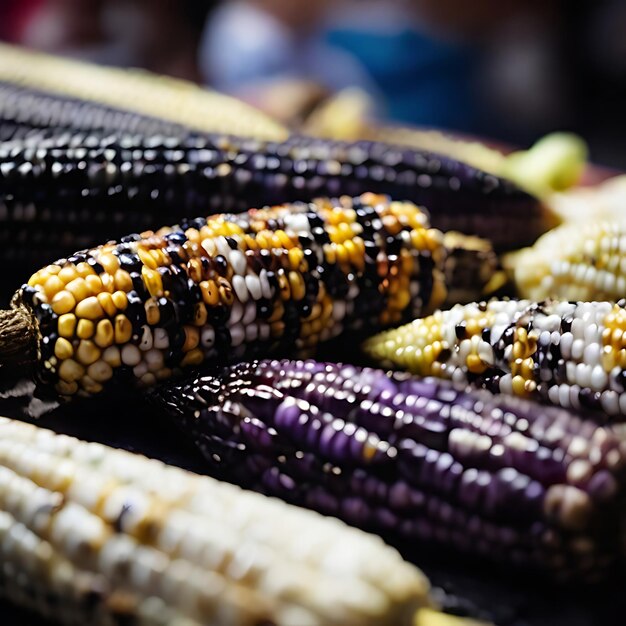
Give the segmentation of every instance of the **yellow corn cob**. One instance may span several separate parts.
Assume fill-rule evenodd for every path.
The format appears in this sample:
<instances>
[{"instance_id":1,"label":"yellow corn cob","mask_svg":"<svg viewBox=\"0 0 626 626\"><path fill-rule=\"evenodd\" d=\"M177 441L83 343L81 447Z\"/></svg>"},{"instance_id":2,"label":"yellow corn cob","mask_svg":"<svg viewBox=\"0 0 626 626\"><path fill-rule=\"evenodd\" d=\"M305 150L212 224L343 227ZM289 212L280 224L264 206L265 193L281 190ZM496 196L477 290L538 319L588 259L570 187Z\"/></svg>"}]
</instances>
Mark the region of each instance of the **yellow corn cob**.
<instances>
[{"instance_id":1,"label":"yellow corn cob","mask_svg":"<svg viewBox=\"0 0 626 626\"><path fill-rule=\"evenodd\" d=\"M580 301L603 300L616 301L626 296L626 221L610 221L590 222L583 227L580 223L565 224L545 234L531 247L507 256L505 262L511 273L520 297L538 301L553 298L561 300Z\"/></svg>"},{"instance_id":2,"label":"yellow corn cob","mask_svg":"<svg viewBox=\"0 0 626 626\"><path fill-rule=\"evenodd\" d=\"M418 608L430 606L426 577L376 537L351 529L342 523L206 477L201 477L141 456L61 435L19 422L0 417L0 545L3 566L0 570L0 593L67 624L113 624L122 616L136 619L138 624L217 625L409 624Z\"/></svg>"},{"instance_id":3,"label":"yellow corn cob","mask_svg":"<svg viewBox=\"0 0 626 626\"><path fill-rule=\"evenodd\" d=\"M231 97L204 89L190 82L154 74L136 69L132 70L103 67L88 63L60 58L0 43L0 81L61 96L86 100L182 124L194 130L205 132L221 132L270 140L284 140L288 134L284 128L260 112L242 102Z\"/></svg>"}]
</instances>

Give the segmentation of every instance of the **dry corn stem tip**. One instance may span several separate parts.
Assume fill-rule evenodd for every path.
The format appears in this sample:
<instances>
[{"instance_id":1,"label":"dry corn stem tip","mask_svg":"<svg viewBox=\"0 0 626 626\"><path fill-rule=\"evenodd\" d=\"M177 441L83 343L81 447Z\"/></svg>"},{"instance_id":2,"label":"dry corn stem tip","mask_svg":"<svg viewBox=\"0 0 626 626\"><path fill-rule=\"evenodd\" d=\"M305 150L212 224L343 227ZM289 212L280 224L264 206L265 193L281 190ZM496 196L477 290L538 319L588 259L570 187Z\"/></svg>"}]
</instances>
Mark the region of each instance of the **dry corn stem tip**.
<instances>
[{"instance_id":1,"label":"dry corn stem tip","mask_svg":"<svg viewBox=\"0 0 626 626\"><path fill-rule=\"evenodd\" d=\"M0 311L0 366L21 366L33 364L36 362L38 348L37 343L38 332L35 320L25 307L18 305L14 305L9 309Z\"/></svg>"}]
</instances>

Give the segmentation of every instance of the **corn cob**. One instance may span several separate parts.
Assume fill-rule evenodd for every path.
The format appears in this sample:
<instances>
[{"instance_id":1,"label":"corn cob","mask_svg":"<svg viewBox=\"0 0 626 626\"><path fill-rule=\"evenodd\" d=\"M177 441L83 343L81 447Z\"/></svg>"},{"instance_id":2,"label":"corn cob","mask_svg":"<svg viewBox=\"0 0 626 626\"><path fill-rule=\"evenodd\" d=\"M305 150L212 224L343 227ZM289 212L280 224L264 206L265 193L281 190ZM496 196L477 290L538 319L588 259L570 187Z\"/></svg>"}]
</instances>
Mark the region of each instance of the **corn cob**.
<instances>
[{"instance_id":1,"label":"corn cob","mask_svg":"<svg viewBox=\"0 0 626 626\"><path fill-rule=\"evenodd\" d=\"M295 137L282 144L216 136L177 138L112 135L74 132L42 140L38 136L22 141L0 143L0 239L0 248L6 260L39 254L41 263L95 244L95 237L116 238L134 230L141 231L156 223L169 223L213 209L227 211L325 196L354 195L372 191L424 205L430 211L435 228L485 235L499 249L519 247L529 244L554 224L552 218L534 198L495 178L436 155L364 142L349 144Z\"/></svg>"},{"instance_id":2,"label":"corn cob","mask_svg":"<svg viewBox=\"0 0 626 626\"><path fill-rule=\"evenodd\" d=\"M40 92L0 81L0 141L4 141L26 137L35 130L44 129L57 132L69 129L89 131L121 131L140 134L148 136L158 134L170 136L184 136L190 134L190 129L180 124L111 107L87 100L78 100Z\"/></svg>"},{"instance_id":3,"label":"corn cob","mask_svg":"<svg viewBox=\"0 0 626 626\"><path fill-rule=\"evenodd\" d=\"M99 393L105 385L128 378L147 386L178 372L180 368L275 351L306 351L348 329L361 331L392 324L441 304L446 296L443 235L428 226L427 216L413 204L388 201L386 197L369 194L359 198L296 204L181 222L179 226L133 235L91 250L80 252L38 271L16 294L12 309L0 315L0 362L23 362L33 368L42 388L52 385L61 396Z\"/></svg>"},{"instance_id":4,"label":"corn cob","mask_svg":"<svg viewBox=\"0 0 626 626\"><path fill-rule=\"evenodd\" d=\"M624 473L626 458L623 426L605 426L559 408L541 406L519 398L496 397L483 390L460 391L446 381L416 379L379 370L315 362L269 360L238 365L150 392L197 444L219 477L346 520L362 528L440 543L507 564L541 569L559 578L600 576L619 557L623 538Z\"/></svg>"},{"instance_id":5,"label":"corn cob","mask_svg":"<svg viewBox=\"0 0 626 626\"><path fill-rule=\"evenodd\" d=\"M0 420L0 542L4 562L0 575L0 593L67 624L113 624L125 619L133 623L190 626L205 624L259 625L326 624L409 624L416 609L430 604L426 577L377 538L344 526L341 522L306 511L130 453L52 433L29 425L4 418Z\"/></svg>"},{"instance_id":6,"label":"corn cob","mask_svg":"<svg viewBox=\"0 0 626 626\"><path fill-rule=\"evenodd\" d=\"M0 43L0 81L22 88L70 99L95 102L105 108L117 109L186 126L200 132L223 132L267 139L282 140L288 136L287 130L260 112L238 100L218 93L209 91L189 82L152 74L144 71L101 67L93 64L55 57L6 45Z\"/></svg>"},{"instance_id":7,"label":"corn cob","mask_svg":"<svg viewBox=\"0 0 626 626\"><path fill-rule=\"evenodd\" d=\"M534 300L553 298L571 301L611 300L616 301L626 296L626 222L610 221L591 222L583 228L575 223L563 225L542 236L534 246L509 255L507 259L518 294L522 297Z\"/></svg>"},{"instance_id":8,"label":"corn cob","mask_svg":"<svg viewBox=\"0 0 626 626\"><path fill-rule=\"evenodd\" d=\"M458 306L373 337L365 343L365 350L374 358L421 375L433 375L450 379L459 383L470 382L495 392L533 397L567 408L599 411L608 418L623 420L626 415L625 371L626 367L626 302L582 302L574 303L555 301L535 302L523 301L494 301Z\"/></svg>"}]
</instances>

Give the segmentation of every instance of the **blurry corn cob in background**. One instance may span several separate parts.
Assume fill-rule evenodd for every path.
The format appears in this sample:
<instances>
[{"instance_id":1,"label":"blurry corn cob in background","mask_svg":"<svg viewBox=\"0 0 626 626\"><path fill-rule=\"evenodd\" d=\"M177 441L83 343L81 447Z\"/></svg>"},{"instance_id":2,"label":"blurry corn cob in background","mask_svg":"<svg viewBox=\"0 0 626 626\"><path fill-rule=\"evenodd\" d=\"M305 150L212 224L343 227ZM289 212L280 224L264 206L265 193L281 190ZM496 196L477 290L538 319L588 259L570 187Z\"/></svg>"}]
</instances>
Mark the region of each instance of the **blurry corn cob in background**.
<instances>
[{"instance_id":1,"label":"blurry corn cob in background","mask_svg":"<svg viewBox=\"0 0 626 626\"><path fill-rule=\"evenodd\" d=\"M601 426L585 416L519 399L494 396L485 391L458 391L448 381L421 380L377 370L308 361L267 361L225 367L210 374L155 389L153 396L203 452L216 476L346 520L365 529L430 543L437 542L505 565L538 568L554 577L592 579L606 574L622 553L624 520L626 451L622 426Z\"/></svg>"},{"instance_id":2,"label":"blurry corn cob in background","mask_svg":"<svg viewBox=\"0 0 626 626\"><path fill-rule=\"evenodd\" d=\"M198 132L215 132L277 140L285 139L288 134L284 128L257 110L236 99L203 88L189 82L134 69L117 69L48 55L0 43L0 96L0 120L20 122L27 126L64 127L76 128L81 120L81 127L92 129L100 127L97 113L99 109L104 113L117 109L135 114L147 122L153 117L164 123L178 124ZM78 116L63 115L51 105L54 96L67 100L68 106L72 105L94 115L94 123L89 123ZM24 89L24 106L17 112L14 106L7 106L7 93L1 89ZM121 117L122 126L104 125L110 130L133 130L132 123L125 128L128 119ZM95 103L91 109L84 105L90 102Z\"/></svg>"},{"instance_id":3,"label":"blurry corn cob in background","mask_svg":"<svg viewBox=\"0 0 626 626\"><path fill-rule=\"evenodd\" d=\"M364 350L376 360L421 375L434 375L462 383L466 382L485 387L493 392L533 397L567 408L598 410L598 419L609 418L620 421L626 417L626 300L616 304L610 302L510 301L493 301L454 307L381 334L366 341Z\"/></svg>"},{"instance_id":4,"label":"blurry corn cob in background","mask_svg":"<svg viewBox=\"0 0 626 626\"><path fill-rule=\"evenodd\" d=\"M346 330L369 331L397 323L440 306L446 298L448 277L452 293L460 294L453 281L463 275L455 263L462 248L457 234L454 238L456 248L448 260L442 233L429 227L426 213L410 203L391 202L387 197L367 194L359 198L315 201L181 222L179 226L123 238L119 244L112 243L74 255L37 271L15 297L11 308L0 315L0 362L26 365L41 384L42 394L48 386L62 396L98 393L111 382L131 381L146 386L175 374L181 368L269 353L306 351ZM471 248L463 255L465 263L474 258L474 274L489 282L493 259L480 247L475 255Z\"/></svg>"},{"instance_id":5,"label":"blurry corn cob in background","mask_svg":"<svg viewBox=\"0 0 626 626\"><path fill-rule=\"evenodd\" d=\"M570 133L553 133L541 139L530 149L507 154L470 138L456 137L437 131L380 124L373 121L374 103L367 93L357 88L349 88L340 92L317 108L306 121L302 128L304 133L327 138L353 141L362 140L378 141L447 155L487 172L513 181L521 187L541 197L570 188L580 181L588 156L587 146L581 138Z\"/></svg>"},{"instance_id":6,"label":"blurry corn cob in background","mask_svg":"<svg viewBox=\"0 0 626 626\"><path fill-rule=\"evenodd\" d=\"M511 273L516 290L521 297L536 300L555 298L563 300L619 300L626 297L626 222L622 220L600 221L592 219L584 225L575 221L560 226L542 236L532 247L507 255L505 263Z\"/></svg>"},{"instance_id":7,"label":"blurry corn cob in background","mask_svg":"<svg viewBox=\"0 0 626 626\"><path fill-rule=\"evenodd\" d=\"M142 457L94 443L88 443L0 417L0 546L3 566L0 570L0 595L67 625L127 623L188 626L214 624L238 626L267 624L284 625L409 625L417 608L432 606L427 578L377 538L349 528L334 520Z\"/></svg>"}]
</instances>

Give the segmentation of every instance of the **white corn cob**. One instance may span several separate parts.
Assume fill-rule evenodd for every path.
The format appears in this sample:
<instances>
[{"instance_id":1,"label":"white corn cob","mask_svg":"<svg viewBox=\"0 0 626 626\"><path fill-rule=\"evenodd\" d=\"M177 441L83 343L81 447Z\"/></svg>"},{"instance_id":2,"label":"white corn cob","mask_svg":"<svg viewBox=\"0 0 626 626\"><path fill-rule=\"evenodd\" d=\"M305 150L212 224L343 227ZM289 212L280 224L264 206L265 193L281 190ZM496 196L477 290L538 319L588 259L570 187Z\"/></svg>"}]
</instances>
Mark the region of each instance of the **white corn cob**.
<instances>
[{"instance_id":1,"label":"white corn cob","mask_svg":"<svg viewBox=\"0 0 626 626\"><path fill-rule=\"evenodd\" d=\"M583 226L575 222L565 224L550 231L538 239L533 246L508 255L506 263L513 276L518 293L521 297L539 301L551 298L573 301L609 300L616 301L626 297L626 221L621 220L591 221Z\"/></svg>"},{"instance_id":2,"label":"white corn cob","mask_svg":"<svg viewBox=\"0 0 626 626\"><path fill-rule=\"evenodd\" d=\"M379 538L350 528L338 521L206 477L202 477L141 456L64 436L7 418L0 418L0 594L66 624L115 624L122 615L133 618L137 624L191 626L203 624L228 625L329 625L410 624L415 611L430 604L426 577Z\"/></svg>"}]
</instances>

